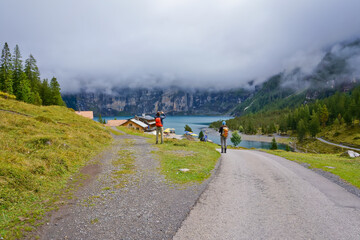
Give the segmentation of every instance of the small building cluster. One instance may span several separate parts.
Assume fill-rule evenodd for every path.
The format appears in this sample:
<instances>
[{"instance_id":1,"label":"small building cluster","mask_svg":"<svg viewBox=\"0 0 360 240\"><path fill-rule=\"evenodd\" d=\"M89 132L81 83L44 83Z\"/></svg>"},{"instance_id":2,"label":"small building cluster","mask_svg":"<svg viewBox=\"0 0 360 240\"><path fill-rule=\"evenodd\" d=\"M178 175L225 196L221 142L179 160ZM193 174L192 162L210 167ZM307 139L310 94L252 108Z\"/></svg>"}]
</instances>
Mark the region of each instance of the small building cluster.
<instances>
[{"instance_id":1,"label":"small building cluster","mask_svg":"<svg viewBox=\"0 0 360 240\"><path fill-rule=\"evenodd\" d=\"M155 130L156 127L155 122L155 118L151 116L143 114L142 116L136 116L133 118L126 120L108 120L106 126L122 126L130 128L137 130L147 131L151 131Z\"/></svg>"}]
</instances>

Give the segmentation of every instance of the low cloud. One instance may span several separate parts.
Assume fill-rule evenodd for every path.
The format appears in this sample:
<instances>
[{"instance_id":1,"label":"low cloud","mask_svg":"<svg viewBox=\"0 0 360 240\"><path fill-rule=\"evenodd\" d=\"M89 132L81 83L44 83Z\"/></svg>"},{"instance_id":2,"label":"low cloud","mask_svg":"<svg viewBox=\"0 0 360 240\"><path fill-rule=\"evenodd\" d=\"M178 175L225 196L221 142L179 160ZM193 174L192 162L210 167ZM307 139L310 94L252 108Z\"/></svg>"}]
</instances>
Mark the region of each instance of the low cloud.
<instances>
[{"instance_id":1,"label":"low cloud","mask_svg":"<svg viewBox=\"0 0 360 240\"><path fill-rule=\"evenodd\" d=\"M222 1L208 0L191 1L145 0L120 1L116 0L99 1L93 0L64 1L26 0L3 0L0 4L0 14L1 44L7 41L12 48L18 43L24 58L31 52L37 60L43 78L57 77L64 92L77 91L86 85L88 88L139 87L167 86L228 88L244 86L251 80L260 83L273 74L283 71L290 71L296 67L301 67L305 73L311 72L324 54L326 49L335 43L360 36L360 1L356 0L341 1L335 0L306 0L302 1L268 0L251 1L243 0L226 0ZM352 67L358 72L358 58L354 58Z\"/></svg>"}]
</instances>

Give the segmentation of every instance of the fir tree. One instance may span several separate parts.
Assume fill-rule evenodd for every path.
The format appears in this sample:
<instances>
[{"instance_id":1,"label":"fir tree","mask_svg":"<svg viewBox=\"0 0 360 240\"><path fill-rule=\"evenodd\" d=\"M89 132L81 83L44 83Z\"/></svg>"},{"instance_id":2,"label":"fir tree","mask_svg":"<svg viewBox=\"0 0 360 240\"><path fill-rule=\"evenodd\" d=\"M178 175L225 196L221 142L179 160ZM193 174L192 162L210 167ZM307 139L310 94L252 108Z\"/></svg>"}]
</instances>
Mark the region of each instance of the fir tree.
<instances>
[{"instance_id":1,"label":"fir tree","mask_svg":"<svg viewBox=\"0 0 360 240\"><path fill-rule=\"evenodd\" d=\"M270 149L273 150L277 150L278 148L278 146L275 138L273 138L272 141Z\"/></svg>"},{"instance_id":2,"label":"fir tree","mask_svg":"<svg viewBox=\"0 0 360 240\"><path fill-rule=\"evenodd\" d=\"M7 43L5 43L3 48L1 57L0 74L0 90L10 94L13 94L13 89L12 70L13 72L12 59L11 54Z\"/></svg>"},{"instance_id":3,"label":"fir tree","mask_svg":"<svg viewBox=\"0 0 360 240\"><path fill-rule=\"evenodd\" d=\"M65 106L65 104L62 99L60 91L60 86L55 77L54 76L51 80L50 84L51 96L51 104L55 105L64 106Z\"/></svg>"},{"instance_id":4,"label":"fir tree","mask_svg":"<svg viewBox=\"0 0 360 240\"><path fill-rule=\"evenodd\" d=\"M313 114L313 115L309 125L309 131L311 135L313 138L317 136L315 135L320 132L320 122L316 114L315 113L314 111Z\"/></svg>"},{"instance_id":5,"label":"fir tree","mask_svg":"<svg viewBox=\"0 0 360 240\"><path fill-rule=\"evenodd\" d=\"M103 123L103 120L101 114L100 115L99 113L98 122Z\"/></svg>"},{"instance_id":6,"label":"fir tree","mask_svg":"<svg viewBox=\"0 0 360 240\"><path fill-rule=\"evenodd\" d=\"M322 127L325 127L327 122L329 118L329 113L327 108L325 104L324 104L322 108L321 107L320 116L320 120Z\"/></svg>"},{"instance_id":7,"label":"fir tree","mask_svg":"<svg viewBox=\"0 0 360 240\"><path fill-rule=\"evenodd\" d=\"M26 72L22 72L20 78L19 86L17 91L18 97L17 95L18 100L20 100L29 103L33 103L33 94L31 91L30 84L25 73Z\"/></svg>"},{"instance_id":8,"label":"fir tree","mask_svg":"<svg viewBox=\"0 0 360 240\"><path fill-rule=\"evenodd\" d=\"M35 93L39 93L41 87L40 74L38 67L37 67L35 58L30 54L29 58L25 60L25 72L30 82L31 86L31 90Z\"/></svg>"},{"instance_id":9,"label":"fir tree","mask_svg":"<svg viewBox=\"0 0 360 240\"><path fill-rule=\"evenodd\" d=\"M52 96L53 98L52 92L50 88L50 86L48 82L48 79L44 79L41 85L40 94L40 96L42 100L42 104L45 105L51 105L55 104L53 102Z\"/></svg>"},{"instance_id":10,"label":"fir tree","mask_svg":"<svg viewBox=\"0 0 360 240\"><path fill-rule=\"evenodd\" d=\"M297 127L297 136L299 141L302 142L304 139L307 131L306 128L305 124L303 119L302 119L298 122Z\"/></svg>"},{"instance_id":11,"label":"fir tree","mask_svg":"<svg viewBox=\"0 0 360 240\"><path fill-rule=\"evenodd\" d=\"M18 46L19 45L16 45L14 50L13 61L13 69L14 67L13 74L13 91L15 95L19 100L20 96L19 89L20 87L20 83L22 76L23 70L23 66L21 58L20 50Z\"/></svg>"},{"instance_id":12,"label":"fir tree","mask_svg":"<svg viewBox=\"0 0 360 240\"><path fill-rule=\"evenodd\" d=\"M32 98L31 96L32 103L39 106L42 105L42 100L40 96L39 92L32 92Z\"/></svg>"},{"instance_id":13,"label":"fir tree","mask_svg":"<svg viewBox=\"0 0 360 240\"><path fill-rule=\"evenodd\" d=\"M230 139L231 141L235 147L241 143L241 136L237 133L239 132L235 131L232 133L232 137Z\"/></svg>"}]
</instances>

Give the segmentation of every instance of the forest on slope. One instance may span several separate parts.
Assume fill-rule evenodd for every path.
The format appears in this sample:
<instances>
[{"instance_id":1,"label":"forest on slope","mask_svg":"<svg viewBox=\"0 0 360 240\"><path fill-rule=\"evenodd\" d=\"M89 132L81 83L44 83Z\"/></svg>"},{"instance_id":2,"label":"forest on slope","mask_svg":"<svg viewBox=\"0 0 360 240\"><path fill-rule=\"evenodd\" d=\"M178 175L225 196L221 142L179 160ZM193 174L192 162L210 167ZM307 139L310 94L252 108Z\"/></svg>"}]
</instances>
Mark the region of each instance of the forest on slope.
<instances>
[{"instance_id":1,"label":"forest on slope","mask_svg":"<svg viewBox=\"0 0 360 240\"><path fill-rule=\"evenodd\" d=\"M15 46L13 54L11 52L7 43L5 42L2 52L0 62L0 91L1 91L11 96L15 96L17 100L37 105L56 105L65 106L60 93L61 88L56 78L54 76L50 81L47 79L40 80L40 72L35 59L32 54L25 61L25 65L24 65L18 44Z\"/></svg>"}]
</instances>

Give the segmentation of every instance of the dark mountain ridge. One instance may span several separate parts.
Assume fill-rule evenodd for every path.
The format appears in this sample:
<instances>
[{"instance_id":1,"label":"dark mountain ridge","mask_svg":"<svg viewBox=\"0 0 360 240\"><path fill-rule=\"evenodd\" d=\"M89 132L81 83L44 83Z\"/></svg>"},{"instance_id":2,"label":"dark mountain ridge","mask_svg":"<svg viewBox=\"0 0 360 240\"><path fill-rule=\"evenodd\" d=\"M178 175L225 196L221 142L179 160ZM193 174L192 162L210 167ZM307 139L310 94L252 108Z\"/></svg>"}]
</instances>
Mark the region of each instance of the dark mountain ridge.
<instances>
[{"instance_id":1,"label":"dark mountain ridge","mask_svg":"<svg viewBox=\"0 0 360 240\"><path fill-rule=\"evenodd\" d=\"M222 90L218 91L210 90L186 90L175 87L164 89L128 88L121 88L113 89L111 95L102 91L98 91L91 93L85 91L75 94L63 94L63 98L68 107L78 110L93 110L95 115L102 114L102 116L130 115L146 113L153 114L160 110L165 112L170 115L199 115L203 114L210 115L226 114L230 112L240 103L249 97L251 91L243 89L233 90Z\"/></svg>"},{"instance_id":2,"label":"dark mountain ridge","mask_svg":"<svg viewBox=\"0 0 360 240\"><path fill-rule=\"evenodd\" d=\"M84 90L74 94L62 94L63 99L68 106L76 110L93 110L95 115L109 116L122 115L132 115L145 113L152 114L159 110L164 111L171 115L214 115L227 114L236 116L261 111L296 107L302 104L330 96L337 91L347 92L360 83L360 39L334 45L328 49L321 60L310 74L304 73L300 67L296 68L291 71L284 71L269 78L263 83L251 88L241 88L226 90L200 89L187 89L179 87L159 88L113 88L110 94L102 90L91 92ZM251 86L253 82L249 82L247 87Z\"/></svg>"}]
</instances>

